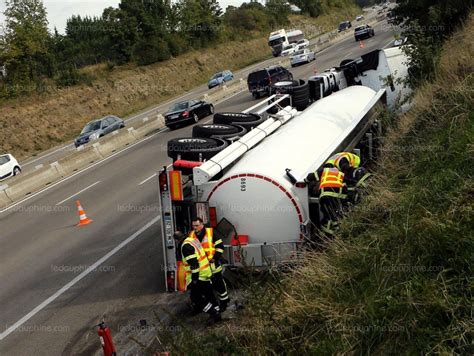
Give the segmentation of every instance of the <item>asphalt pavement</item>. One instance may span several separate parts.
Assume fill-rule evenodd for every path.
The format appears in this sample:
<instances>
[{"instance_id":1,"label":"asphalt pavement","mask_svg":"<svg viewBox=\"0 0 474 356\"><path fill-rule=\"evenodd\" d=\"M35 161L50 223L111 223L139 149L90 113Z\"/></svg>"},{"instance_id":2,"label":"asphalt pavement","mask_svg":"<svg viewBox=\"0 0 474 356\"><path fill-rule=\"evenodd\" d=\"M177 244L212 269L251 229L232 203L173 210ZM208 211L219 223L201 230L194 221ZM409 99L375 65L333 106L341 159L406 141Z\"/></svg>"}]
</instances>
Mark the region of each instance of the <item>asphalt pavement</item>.
<instances>
[{"instance_id":1,"label":"asphalt pavement","mask_svg":"<svg viewBox=\"0 0 474 356\"><path fill-rule=\"evenodd\" d=\"M0 211L0 355L26 355L91 354L100 348L95 326L104 315L112 330L118 330L130 319L140 319L144 310L151 306L164 290L162 247L159 216L156 172L171 162L166 153L166 142L172 138L190 136L192 125L173 131L163 130L130 147L20 203ZM391 31L382 31L379 23L375 28L376 36L364 41L365 49L351 37L319 53L315 62L291 69L294 77L306 79L314 73L339 64L341 60L356 57L371 50L388 45L394 39ZM242 111L257 102L246 90L216 105L216 111ZM80 200L89 218L94 222L84 227L76 227L78 220L75 199ZM208 90L203 85L180 99L194 98ZM59 151L29 164L34 165L55 158ZM265 66L269 61L242 70L242 75L256 68ZM145 111L133 119L139 119L154 113ZM162 112L167 103L153 109ZM199 123L211 121L208 116Z\"/></svg>"}]
</instances>

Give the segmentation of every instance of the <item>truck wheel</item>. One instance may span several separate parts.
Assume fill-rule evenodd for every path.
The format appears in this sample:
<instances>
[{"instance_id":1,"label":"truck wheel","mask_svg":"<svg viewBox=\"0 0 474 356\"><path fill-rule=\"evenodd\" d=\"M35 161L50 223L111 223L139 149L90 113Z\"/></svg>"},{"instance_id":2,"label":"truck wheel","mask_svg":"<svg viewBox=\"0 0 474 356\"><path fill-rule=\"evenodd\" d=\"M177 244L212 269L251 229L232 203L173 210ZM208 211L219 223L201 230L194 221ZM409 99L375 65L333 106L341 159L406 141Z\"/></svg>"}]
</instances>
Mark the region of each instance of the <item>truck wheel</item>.
<instances>
[{"instance_id":1,"label":"truck wheel","mask_svg":"<svg viewBox=\"0 0 474 356\"><path fill-rule=\"evenodd\" d=\"M290 94L292 99L292 106L300 111L305 109L309 104L309 89L308 82L301 80L296 80L296 81L276 83L273 87L272 91L278 92L282 94ZM289 102L284 101L279 105L284 106L289 105ZM275 108L271 108L269 113L275 113Z\"/></svg>"},{"instance_id":2,"label":"truck wheel","mask_svg":"<svg viewBox=\"0 0 474 356\"><path fill-rule=\"evenodd\" d=\"M197 125L193 127L192 134L193 137L212 138L216 137L224 139L238 136L239 137L245 134L247 130L241 126L234 125L220 124L203 124L201 125Z\"/></svg>"},{"instance_id":3,"label":"truck wheel","mask_svg":"<svg viewBox=\"0 0 474 356\"><path fill-rule=\"evenodd\" d=\"M229 145L226 141L217 138L213 139L208 138L187 137L183 138L179 138L170 140L167 145L168 156L174 160L176 160L179 155L181 159L197 161L201 160L203 161L208 159Z\"/></svg>"},{"instance_id":4,"label":"truck wheel","mask_svg":"<svg viewBox=\"0 0 474 356\"><path fill-rule=\"evenodd\" d=\"M252 95L254 99L258 99L260 96L261 95L257 92L253 92Z\"/></svg>"},{"instance_id":5,"label":"truck wheel","mask_svg":"<svg viewBox=\"0 0 474 356\"><path fill-rule=\"evenodd\" d=\"M222 113L215 113L213 123L216 124L223 124L232 125L233 123L237 124L254 121L260 118L260 116L256 114L248 113L241 113L226 112Z\"/></svg>"}]
</instances>

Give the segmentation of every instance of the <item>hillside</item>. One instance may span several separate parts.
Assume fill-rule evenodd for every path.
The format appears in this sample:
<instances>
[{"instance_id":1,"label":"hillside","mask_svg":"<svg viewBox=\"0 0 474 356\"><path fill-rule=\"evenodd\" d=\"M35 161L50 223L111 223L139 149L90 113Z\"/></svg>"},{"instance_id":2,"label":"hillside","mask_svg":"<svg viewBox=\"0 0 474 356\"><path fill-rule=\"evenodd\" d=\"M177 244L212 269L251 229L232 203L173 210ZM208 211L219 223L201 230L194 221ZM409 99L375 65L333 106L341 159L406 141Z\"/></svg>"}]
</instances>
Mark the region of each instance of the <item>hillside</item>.
<instances>
[{"instance_id":1,"label":"hillside","mask_svg":"<svg viewBox=\"0 0 474 356\"><path fill-rule=\"evenodd\" d=\"M225 68L236 70L270 57L271 53L266 43L268 34L261 37L244 42L231 42L187 53L163 62L141 67L131 64L111 68L104 64L82 68L81 73L90 79L88 83L63 89L57 88L53 83L45 86L42 93L7 101L1 102L0 133L0 152L12 152L19 158L27 157L72 139L88 121L110 113L123 117L178 96L207 81L212 74ZM348 6L337 8L315 19L300 15L290 17L290 27L303 27L310 36L333 30L341 20L353 17L361 10L349 0L337 2Z\"/></svg>"},{"instance_id":2,"label":"hillside","mask_svg":"<svg viewBox=\"0 0 474 356\"><path fill-rule=\"evenodd\" d=\"M415 92L413 109L401 116L386 115L385 124L388 129L381 158L375 172L376 178L366 199L342 221L342 231L335 240L327 240L324 251L304 253L304 263L290 273L269 275L266 283L249 276L246 291L246 308L230 320L196 337L192 325L177 335L160 335L164 350L174 349L186 354L198 343L202 349L231 354L312 354L319 355L342 354L411 355L422 354L474 354L473 290L474 240L472 217L474 202L474 161L473 157L474 121L474 70L472 34L474 30L474 17L472 13L464 28L445 43L434 82L426 84Z\"/></svg>"}]
</instances>

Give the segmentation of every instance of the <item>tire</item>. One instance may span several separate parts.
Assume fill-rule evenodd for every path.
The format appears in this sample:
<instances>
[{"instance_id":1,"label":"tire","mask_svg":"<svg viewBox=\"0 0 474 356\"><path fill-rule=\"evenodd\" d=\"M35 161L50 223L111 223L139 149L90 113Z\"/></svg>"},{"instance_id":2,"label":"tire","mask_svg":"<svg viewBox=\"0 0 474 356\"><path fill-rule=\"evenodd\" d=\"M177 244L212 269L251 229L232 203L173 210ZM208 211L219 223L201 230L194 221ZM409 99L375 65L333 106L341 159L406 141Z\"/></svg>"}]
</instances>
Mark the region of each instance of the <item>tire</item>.
<instances>
[{"instance_id":1,"label":"tire","mask_svg":"<svg viewBox=\"0 0 474 356\"><path fill-rule=\"evenodd\" d=\"M14 167L12 175L15 176L21 173L21 169L17 166L15 167Z\"/></svg>"},{"instance_id":2,"label":"tire","mask_svg":"<svg viewBox=\"0 0 474 356\"><path fill-rule=\"evenodd\" d=\"M192 134L193 137L210 138L218 137L223 139L232 137L241 136L248 131L241 126L221 124L203 124L201 125L197 125L193 127Z\"/></svg>"},{"instance_id":3,"label":"tire","mask_svg":"<svg viewBox=\"0 0 474 356\"><path fill-rule=\"evenodd\" d=\"M288 77L288 80L292 81L293 79L293 75L290 73Z\"/></svg>"},{"instance_id":4,"label":"tire","mask_svg":"<svg viewBox=\"0 0 474 356\"><path fill-rule=\"evenodd\" d=\"M199 117L195 112L193 115L193 121L196 123L200 122L199 121Z\"/></svg>"},{"instance_id":5,"label":"tire","mask_svg":"<svg viewBox=\"0 0 474 356\"><path fill-rule=\"evenodd\" d=\"M253 92L252 95L254 99L258 99L260 96L261 95L257 92Z\"/></svg>"},{"instance_id":6,"label":"tire","mask_svg":"<svg viewBox=\"0 0 474 356\"><path fill-rule=\"evenodd\" d=\"M247 114L241 113L231 113L227 112L225 113L218 113L214 114L214 118L213 123L216 124L239 125L243 127L248 131L261 124L265 120L257 114L245 113Z\"/></svg>"},{"instance_id":7,"label":"tire","mask_svg":"<svg viewBox=\"0 0 474 356\"><path fill-rule=\"evenodd\" d=\"M176 124L172 125L167 125L168 128L172 131L178 128L178 125Z\"/></svg>"},{"instance_id":8,"label":"tire","mask_svg":"<svg viewBox=\"0 0 474 356\"><path fill-rule=\"evenodd\" d=\"M290 94L292 99L292 106L296 108L299 112L303 110L309 105L309 89L308 82L303 80L287 82L283 84L277 82L273 87L272 91L277 92L284 94ZM279 104L283 106L289 105L289 102L284 101ZM275 110L269 109L273 111ZM271 112L269 113L275 113Z\"/></svg>"},{"instance_id":9,"label":"tire","mask_svg":"<svg viewBox=\"0 0 474 356\"><path fill-rule=\"evenodd\" d=\"M174 161L180 158L180 159L196 161L204 161L210 158L228 146L227 142L221 139L215 138L216 139L205 138L186 137L182 138L179 138L168 141L167 148L168 157L172 158Z\"/></svg>"},{"instance_id":10,"label":"tire","mask_svg":"<svg viewBox=\"0 0 474 356\"><path fill-rule=\"evenodd\" d=\"M214 113L214 107L211 103L209 106L209 110L208 114L211 115Z\"/></svg>"}]
</instances>

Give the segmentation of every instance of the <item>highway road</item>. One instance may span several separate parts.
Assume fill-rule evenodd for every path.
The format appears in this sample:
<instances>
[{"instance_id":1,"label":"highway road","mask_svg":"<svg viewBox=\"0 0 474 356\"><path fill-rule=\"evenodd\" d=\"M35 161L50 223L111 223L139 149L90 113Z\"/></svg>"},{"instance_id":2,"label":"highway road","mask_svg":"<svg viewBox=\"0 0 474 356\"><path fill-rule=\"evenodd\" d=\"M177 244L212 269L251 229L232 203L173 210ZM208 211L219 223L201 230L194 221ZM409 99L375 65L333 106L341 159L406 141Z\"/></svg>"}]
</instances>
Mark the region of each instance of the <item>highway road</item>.
<instances>
[{"instance_id":1,"label":"highway road","mask_svg":"<svg viewBox=\"0 0 474 356\"><path fill-rule=\"evenodd\" d=\"M159 298L164 286L159 213L157 203L157 182L154 173L169 162L166 151L166 144L169 139L191 135L191 125L174 131L165 130L149 136L144 140L25 201L0 212L0 355L51 355L92 354L100 348L94 327L105 313L109 325L116 331L131 321L151 316L143 314ZM351 37L320 53L315 62L291 70L295 78L308 78L316 69L320 71L339 64L342 59L356 57L368 51L388 45L394 39L391 31L382 31L379 23L375 28L376 36L365 41L364 49ZM257 102L245 91L217 104L216 111L241 111ZM78 197L93 223L81 228L76 227L77 217L75 202ZM185 98L198 96L202 88L198 88ZM210 121L209 117L201 120L201 124Z\"/></svg>"}]
</instances>

